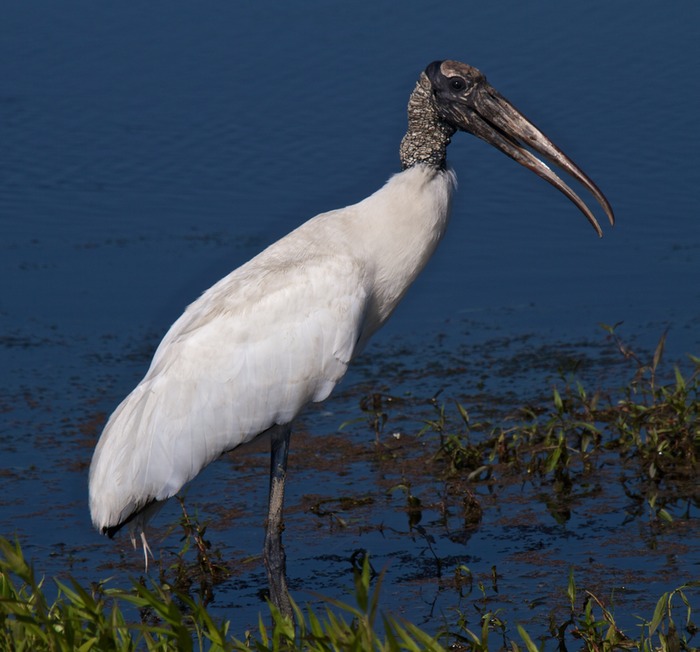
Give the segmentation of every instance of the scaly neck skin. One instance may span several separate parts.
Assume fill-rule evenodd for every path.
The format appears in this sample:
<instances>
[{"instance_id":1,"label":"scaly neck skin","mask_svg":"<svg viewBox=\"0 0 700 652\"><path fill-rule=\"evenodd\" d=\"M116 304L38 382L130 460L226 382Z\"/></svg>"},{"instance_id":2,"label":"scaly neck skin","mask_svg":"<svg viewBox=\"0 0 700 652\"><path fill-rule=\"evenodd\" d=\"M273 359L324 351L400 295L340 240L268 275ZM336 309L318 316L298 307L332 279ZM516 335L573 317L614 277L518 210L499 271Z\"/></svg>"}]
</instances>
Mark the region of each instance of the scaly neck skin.
<instances>
[{"instance_id":1,"label":"scaly neck skin","mask_svg":"<svg viewBox=\"0 0 700 652\"><path fill-rule=\"evenodd\" d=\"M440 169L445 169L446 163L446 149L451 137L456 130L440 118L434 103L432 96L431 86L427 76L423 73L410 97L408 107L408 130L401 143L400 150L401 165L403 170L407 169L419 163L424 163Z\"/></svg>"}]
</instances>

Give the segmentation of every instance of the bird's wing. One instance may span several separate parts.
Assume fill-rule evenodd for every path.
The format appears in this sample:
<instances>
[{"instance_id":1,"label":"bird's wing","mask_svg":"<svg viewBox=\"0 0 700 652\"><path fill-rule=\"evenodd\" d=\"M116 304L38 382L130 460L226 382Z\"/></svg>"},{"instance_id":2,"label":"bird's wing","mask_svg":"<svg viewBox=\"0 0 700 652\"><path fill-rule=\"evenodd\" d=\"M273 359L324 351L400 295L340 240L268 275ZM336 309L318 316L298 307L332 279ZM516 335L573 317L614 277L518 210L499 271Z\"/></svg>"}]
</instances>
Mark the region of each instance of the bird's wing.
<instances>
[{"instance_id":1,"label":"bird's wing","mask_svg":"<svg viewBox=\"0 0 700 652\"><path fill-rule=\"evenodd\" d=\"M164 338L144 379L113 413L99 441L90 470L91 509L95 525L100 529L116 525L150 502L169 498L211 461L276 424L289 423L308 402L324 400L344 374L361 336L368 300L365 270L348 256L317 256L298 264L268 256L254 259L217 283L189 307Z\"/></svg>"}]
</instances>

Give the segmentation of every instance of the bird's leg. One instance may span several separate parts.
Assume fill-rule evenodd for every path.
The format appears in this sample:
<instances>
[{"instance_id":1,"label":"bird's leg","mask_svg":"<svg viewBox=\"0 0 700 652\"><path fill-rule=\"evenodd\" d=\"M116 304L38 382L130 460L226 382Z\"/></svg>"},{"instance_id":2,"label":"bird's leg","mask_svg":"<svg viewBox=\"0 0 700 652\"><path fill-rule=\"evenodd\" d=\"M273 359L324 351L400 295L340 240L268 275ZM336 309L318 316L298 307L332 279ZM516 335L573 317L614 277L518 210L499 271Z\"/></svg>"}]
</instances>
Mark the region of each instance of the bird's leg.
<instances>
[{"instance_id":1,"label":"bird's leg","mask_svg":"<svg viewBox=\"0 0 700 652\"><path fill-rule=\"evenodd\" d=\"M287 587L286 574L286 558L282 542L284 492L291 427L287 425L272 427L271 432L271 454L270 487L267 524L263 556L269 582L270 600L280 611L283 616L293 619L293 614Z\"/></svg>"}]
</instances>

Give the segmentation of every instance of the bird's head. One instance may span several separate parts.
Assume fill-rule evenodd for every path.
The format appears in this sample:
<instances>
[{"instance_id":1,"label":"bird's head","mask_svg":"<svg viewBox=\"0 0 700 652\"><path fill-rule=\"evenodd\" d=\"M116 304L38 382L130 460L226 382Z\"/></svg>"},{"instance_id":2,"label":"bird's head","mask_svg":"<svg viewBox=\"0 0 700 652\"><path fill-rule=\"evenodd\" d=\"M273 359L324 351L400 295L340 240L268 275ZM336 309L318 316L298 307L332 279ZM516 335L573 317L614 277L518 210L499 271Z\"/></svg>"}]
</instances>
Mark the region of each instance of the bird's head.
<instances>
[{"instance_id":1,"label":"bird's head","mask_svg":"<svg viewBox=\"0 0 700 652\"><path fill-rule=\"evenodd\" d=\"M612 225L615 221L612 209L606 198L589 177L528 119L490 85L483 74L476 68L460 62L447 60L432 62L424 72L419 83L424 89L429 85L435 109L442 120L453 129L469 132L487 142L537 174L561 191L581 210L598 233L602 236L602 231L594 215L576 193L539 158L534 155L533 151L560 168L586 187L600 204Z\"/></svg>"}]
</instances>

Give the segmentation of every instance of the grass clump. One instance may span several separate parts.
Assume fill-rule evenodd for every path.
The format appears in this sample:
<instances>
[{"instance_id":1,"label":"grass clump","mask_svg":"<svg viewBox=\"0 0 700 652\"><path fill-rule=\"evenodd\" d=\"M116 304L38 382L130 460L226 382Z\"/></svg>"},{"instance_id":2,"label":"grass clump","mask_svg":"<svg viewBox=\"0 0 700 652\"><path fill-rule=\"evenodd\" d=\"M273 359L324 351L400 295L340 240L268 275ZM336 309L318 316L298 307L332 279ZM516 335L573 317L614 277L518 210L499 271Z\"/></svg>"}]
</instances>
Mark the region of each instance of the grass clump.
<instances>
[{"instance_id":1,"label":"grass clump","mask_svg":"<svg viewBox=\"0 0 700 652\"><path fill-rule=\"evenodd\" d=\"M247 632L241 641L230 635L230 621L218 621L211 617L202 602L172 591L168 585L134 583L131 590L111 589L102 584L87 589L71 581L70 586L56 580L57 596L52 602L47 597L43 579L37 581L32 567L26 560L19 545L0 538L0 651L48 651L179 651L208 650L214 652L256 650L260 652L296 651L459 652L502 650L534 652L545 649L545 642L536 643L522 626L516 625L518 641L507 636L505 620L497 613L482 613L479 630L473 632L462 621L433 637L414 625L381 613L379 607L381 576L372 584L374 574L366 556L354 573L355 605L326 598L321 614L311 608L304 611L294 604L295 624L284 618L270 605L271 625L266 625L261 614L257 632ZM567 650L567 639L580 642L585 650L689 651L698 628L693 624L689 593L700 589L700 582L692 583L663 594L650 618L642 622L639 636L627 635L616 625L614 615L593 593L586 591L581 609L572 571L567 590L572 611L561 625L551 627L551 638L558 640L558 649Z\"/></svg>"},{"instance_id":2,"label":"grass clump","mask_svg":"<svg viewBox=\"0 0 700 652\"><path fill-rule=\"evenodd\" d=\"M67 584L54 579L57 595L53 601L48 598L43 579L37 580L19 545L0 538L0 650L18 652L64 651L68 652L153 650L174 651L208 650L213 652L247 650L269 651L288 650L358 650L396 651L413 650L444 651L438 641L410 623L401 623L379 613L379 583L371 589L371 566L366 558L355 574L355 606L328 599L325 611L320 615L310 609L305 613L295 604L296 624L284 619L274 607L270 606L272 624L268 627L261 616L257 633L247 632L243 641L229 635L230 621L218 622L210 616L202 602L173 591L169 586L154 583L149 587L135 581L131 590L111 589L100 583L89 590L72 581Z\"/></svg>"},{"instance_id":3,"label":"grass clump","mask_svg":"<svg viewBox=\"0 0 700 652\"><path fill-rule=\"evenodd\" d=\"M181 594L174 596L167 586L153 585L151 589L135 582L132 591L111 589L100 583L88 589L73 581L66 583L54 579L56 598L50 601L43 579L37 581L33 568L26 560L19 545L0 538L0 650L23 652L50 650L67 652L97 650L129 651L141 649L154 650L193 650L197 641L200 648L215 650L233 649L226 641L228 624L215 624L202 605Z\"/></svg>"}]
</instances>

